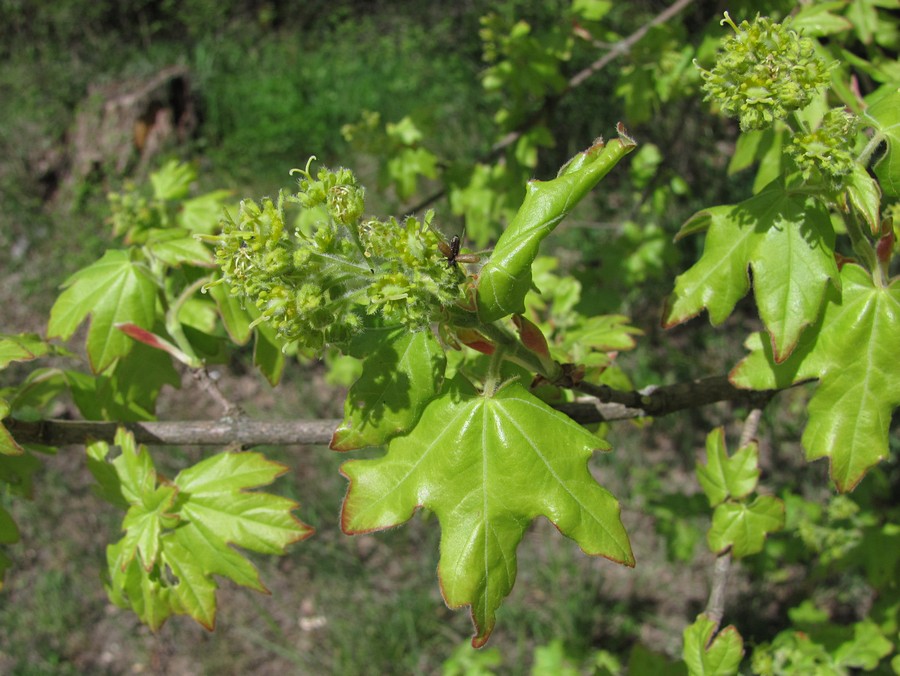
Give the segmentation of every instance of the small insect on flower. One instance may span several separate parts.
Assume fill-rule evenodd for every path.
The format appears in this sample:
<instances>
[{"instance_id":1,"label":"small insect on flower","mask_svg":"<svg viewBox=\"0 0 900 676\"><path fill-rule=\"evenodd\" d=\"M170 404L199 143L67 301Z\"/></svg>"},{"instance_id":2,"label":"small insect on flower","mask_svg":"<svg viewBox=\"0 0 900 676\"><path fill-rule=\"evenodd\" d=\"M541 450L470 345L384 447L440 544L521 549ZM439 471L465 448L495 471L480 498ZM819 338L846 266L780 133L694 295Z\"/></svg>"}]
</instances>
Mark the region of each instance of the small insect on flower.
<instances>
[{"instance_id":1,"label":"small insect on flower","mask_svg":"<svg viewBox=\"0 0 900 676\"><path fill-rule=\"evenodd\" d=\"M482 258L476 254L460 254L461 241L459 235L454 235L448 243L442 240L438 243L438 247L443 255L447 258L448 267L452 267L460 263L478 263Z\"/></svg>"}]
</instances>

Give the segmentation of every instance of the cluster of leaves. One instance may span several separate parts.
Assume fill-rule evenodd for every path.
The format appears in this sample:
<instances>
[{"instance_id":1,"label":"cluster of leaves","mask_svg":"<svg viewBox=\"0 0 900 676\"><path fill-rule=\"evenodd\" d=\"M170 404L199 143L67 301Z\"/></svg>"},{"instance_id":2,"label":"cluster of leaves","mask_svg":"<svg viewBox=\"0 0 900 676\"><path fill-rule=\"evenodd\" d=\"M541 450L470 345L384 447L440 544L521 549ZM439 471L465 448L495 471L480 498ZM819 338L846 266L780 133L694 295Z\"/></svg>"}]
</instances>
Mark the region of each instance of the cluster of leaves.
<instances>
[{"instance_id":1,"label":"cluster of leaves","mask_svg":"<svg viewBox=\"0 0 900 676\"><path fill-rule=\"evenodd\" d=\"M854 669L874 670L881 660L893 654L891 664L895 671L900 663L900 656L895 654L892 639L897 635L900 600L900 559L898 514L896 505L887 505L889 488L880 481L867 491L858 491L852 495L836 495L826 507L789 492L785 492L787 518L785 538L767 543L767 557L773 570L803 561L812 582L828 577L843 576L851 580L838 602L854 607L864 602L872 605L864 617L850 623L836 621L833 601L829 602L821 592L787 611L791 626L753 649L751 664L757 674L796 672L845 674Z\"/></svg>"},{"instance_id":2,"label":"cluster of leaves","mask_svg":"<svg viewBox=\"0 0 900 676\"><path fill-rule=\"evenodd\" d=\"M851 109L866 108L862 118L828 108L826 92L798 112L803 131L816 126L817 132L799 131L777 165L761 168L769 180L742 203L705 208L685 223L677 237L707 231L703 254L695 265L678 277L664 314L664 325L673 327L707 309L713 324L721 324L751 287L750 270L756 304L766 331L747 343L752 352L730 376L740 387L774 389L816 378L821 383L809 406L810 419L802 439L809 459L829 457L835 484L846 492L858 483L867 470L886 456L891 411L900 403L892 383L897 376L892 347L900 329L900 282L891 280L888 269L897 243L891 220L881 218L881 195L897 198L897 112L900 108L900 97L895 84L885 84L866 101L856 99L840 101ZM762 53L771 47L773 24L762 19L741 26L731 48ZM777 31L779 44L791 39L797 44L785 50L804 54L804 63L815 58L808 43L791 31ZM733 68L725 78L751 87L758 79L756 72ZM849 236L853 258L838 254L836 221ZM791 135L782 113L762 115L780 134ZM866 169L874 150L884 143L887 148L871 177ZM728 94L712 86L708 94L720 104ZM804 84L809 93L801 102L809 102L819 79ZM813 71L826 70L823 61Z\"/></svg>"},{"instance_id":3,"label":"cluster of leaves","mask_svg":"<svg viewBox=\"0 0 900 676\"><path fill-rule=\"evenodd\" d=\"M120 428L114 440L116 454L107 442L96 442L87 447L88 465L97 481L97 494L126 512L122 525L126 535L107 549L109 597L120 607L129 608L148 626L157 630L171 614L187 614L209 629L214 628L216 609L214 574L260 592L267 592L254 566L234 549L232 545L267 554L282 554L286 546L312 535L313 531L290 513L300 505L279 496L247 491L270 483L289 468L267 460L258 453L219 453L183 470L170 481L158 475L146 447L135 444L133 435Z\"/></svg>"},{"instance_id":4,"label":"cluster of leaves","mask_svg":"<svg viewBox=\"0 0 900 676\"><path fill-rule=\"evenodd\" d=\"M349 170L300 171L299 191L276 201L243 202L236 219L226 216L218 233L209 218L195 218L198 204L221 207L222 193L187 200L187 185L195 178L191 168L173 163L152 176L149 196L134 189L111 197L114 228L128 243L72 277L51 311L48 336L66 339L90 316L86 349L94 375L48 370L43 376L70 390L86 418L150 419L161 383L178 384L171 358L193 368L217 358L230 338L245 343L251 332L284 352L335 346L362 360L362 373L348 393L345 418L331 442L336 451L387 444L383 458L346 462L342 471L351 480L341 519L345 532L357 533L395 526L423 506L435 511L443 528L441 586L448 605L470 605L477 630L474 644L483 645L493 629L496 611L514 583L516 548L531 520L543 514L589 553L633 566L634 560L615 499L588 472L587 458L609 445L539 399L516 380L538 372L550 383L562 372L538 326L517 316L518 337L503 323L512 310L523 311L540 242L634 144L622 131L609 143L598 141L567 164L553 181L532 181L520 212L477 277L465 273L454 251L425 220L364 219L363 189ZM273 554L309 532L289 514L295 506L268 495L246 496L238 491L270 481L278 473L256 456L222 454L183 471L172 481L158 479L148 453L123 432L115 439L122 452L114 461L108 444L92 445L88 454L104 496L127 511L123 525L127 535L108 552L110 596L156 628L172 613L185 613L211 628L215 609L213 573L253 588L265 590L247 563L236 555L222 556L226 541ZM620 318L583 328L603 333L593 348L630 347L632 330ZM493 356L489 363L447 371L446 352L466 344ZM301 207L295 225L286 224L285 204ZM9 339L10 349L27 347L30 338ZM269 516L253 526L244 510ZM12 408L20 410L25 400L19 392Z\"/></svg>"}]
</instances>

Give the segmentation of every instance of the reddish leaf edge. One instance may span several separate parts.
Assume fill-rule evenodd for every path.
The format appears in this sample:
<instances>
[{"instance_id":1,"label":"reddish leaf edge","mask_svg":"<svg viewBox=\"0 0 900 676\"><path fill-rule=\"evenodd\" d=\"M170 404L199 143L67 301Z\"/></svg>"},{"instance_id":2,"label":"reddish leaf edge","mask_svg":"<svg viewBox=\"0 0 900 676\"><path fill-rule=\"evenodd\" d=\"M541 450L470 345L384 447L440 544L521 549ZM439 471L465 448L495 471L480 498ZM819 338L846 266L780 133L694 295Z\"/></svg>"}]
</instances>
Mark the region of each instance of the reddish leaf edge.
<instances>
[{"instance_id":1,"label":"reddish leaf edge","mask_svg":"<svg viewBox=\"0 0 900 676\"><path fill-rule=\"evenodd\" d=\"M353 480L343 471L343 464L339 469L339 473L349 482L341 507L340 527L343 533L350 536L361 535L385 531L400 527L408 522L425 506L420 503L415 505L411 513L402 521L388 525L367 529L353 529L348 526L349 516L346 509L347 499L351 491ZM439 565L437 571L438 581L442 599L447 607L452 610L458 610L468 607L471 620L476 631L472 638L471 644L473 648L478 649L484 646L488 641L496 625L496 621L491 622L488 627L481 627L476 618L472 603L463 603L454 605L448 602L446 595ZM629 540L628 547L631 556L630 561L622 560L597 552L590 552L579 546L582 552L588 556L603 558L615 563L632 568L637 564ZM538 515L553 525L561 536L578 544L574 539L564 534L556 523L544 515ZM621 518L621 506L617 504L617 515ZM584 463L588 465L589 459Z\"/></svg>"}]
</instances>

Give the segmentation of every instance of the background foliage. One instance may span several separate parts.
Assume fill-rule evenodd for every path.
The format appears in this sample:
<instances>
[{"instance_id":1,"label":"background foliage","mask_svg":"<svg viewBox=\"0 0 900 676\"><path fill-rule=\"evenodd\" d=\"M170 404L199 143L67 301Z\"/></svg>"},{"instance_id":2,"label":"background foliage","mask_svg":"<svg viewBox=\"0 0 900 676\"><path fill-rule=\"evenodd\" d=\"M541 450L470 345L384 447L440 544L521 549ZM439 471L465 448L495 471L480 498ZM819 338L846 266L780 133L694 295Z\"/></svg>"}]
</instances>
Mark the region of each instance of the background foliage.
<instances>
[{"instance_id":1,"label":"background foliage","mask_svg":"<svg viewBox=\"0 0 900 676\"><path fill-rule=\"evenodd\" d=\"M664 333L657 327L671 279L701 256L700 237L671 243L682 224L702 206L740 203L769 171L777 138L759 137L748 151L736 125L712 114L701 100L695 57L705 64L722 33L716 9L698 3L650 32L621 57L569 93L569 79L595 61L605 48L647 23L661 9L653 3L475 2L425 7L423 3L71 2L48 4L0 2L0 192L0 265L4 271L2 332L41 331L59 284L111 247L106 192L120 188L123 176L96 174L73 185L65 181L66 137L89 84L145 75L173 62L189 65L201 108L198 136L169 154L200 167L191 198L225 186L240 195L272 194L312 152L330 165L353 166L369 189L369 208L376 213L411 211L447 182L437 227L447 235L464 232L479 247L492 243L521 201L526 178L553 176L563 162L622 119L641 146L570 216L548 241L554 257L539 262L534 279L551 303L533 308L561 347L584 343L588 327L567 324L573 313L623 312L643 332L640 350L617 359L635 383L668 383L728 371L744 354L742 335L759 328L751 299L741 300L718 332L704 331L699 321ZM378 536L341 537L336 506L345 490L333 453L296 448L266 449L266 455L293 470L271 489L299 502L318 535L279 560L252 557L275 596L260 600L232 587L222 590L218 630L207 636L179 617L154 636L108 606L99 584L103 546L116 537L117 517L99 507L76 449L65 449L41 466L19 468L26 480L14 493L37 493L36 503L3 497L21 530L22 541L5 549L14 562L0 611L2 670L19 673L121 671L135 663L160 672L291 668L346 673L465 672L476 664L511 672L559 673L565 667L591 673L659 669L681 653L681 632L706 602L711 557L702 544L713 507L726 498L692 476L698 448L725 450L705 434L720 424L736 440L741 412L722 404L642 427L620 422L607 431L616 452L601 466L605 484L614 485L640 566L633 574L587 560L542 521L533 526L520 549L520 582L500 614L504 630L477 656L455 646L471 634L465 618L442 607L432 577L437 563L437 529L426 519ZM756 458L768 494L785 500L785 531L760 543L762 554L744 559L732 577L726 620L739 628L754 670L877 668L892 621L896 645L897 587L896 530L897 465L893 458L874 470L850 496L832 496L823 464L805 464L798 444L807 390L786 391L765 414L757 451L733 450L731 458ZM274 394L252 374L250 346L212 357L229 396L260 417L338 416L341 386L353 380L342 361L291 363ZM856 65L864 88L896 78L897 27L868 2L837 2L819 23L829 55ZM190 386L173 391L182 374L160 370L158 417L211 417ZM202 456L194 449L156 454L157 470L172 477ZM126 412L110 401L106 413L142 418L149 412L137 402ZM769 3L764 11L779 18L792 10L790 3ZM734 18L752 18L759 5L729 7ZM576 15L595 40L571 38ZM528 124L525 134L498 150L497 141ZM51 328L69 336L79 322L72 318ZM3 373L5 386L24 372L15 363ZM125 260L108 261L116 273L131 274ZM269 360L266 374L275 381L282 367ZM77 401L52 412L71 416ZM83 400L103 401L95 388ZM888 438L896 458L896 433Z\"/></svg>"}]
</instances>

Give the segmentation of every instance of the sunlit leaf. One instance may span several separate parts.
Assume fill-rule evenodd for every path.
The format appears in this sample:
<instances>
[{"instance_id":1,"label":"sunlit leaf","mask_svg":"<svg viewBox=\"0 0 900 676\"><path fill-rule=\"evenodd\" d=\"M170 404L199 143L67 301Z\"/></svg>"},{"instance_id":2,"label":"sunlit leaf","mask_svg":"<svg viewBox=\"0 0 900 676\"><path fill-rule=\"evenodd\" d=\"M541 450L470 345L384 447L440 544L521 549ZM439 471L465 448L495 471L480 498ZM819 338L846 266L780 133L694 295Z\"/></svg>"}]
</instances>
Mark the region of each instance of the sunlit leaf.
<instances>
[{"instance_id":1,"label":"sunlit leaf","mask_svg":"<svg viewBox=\"0 0 900 676\"><path fill-rule=\"evenodd\" d=\"M92 317L87 336L87 350L92 369L96 372L102 372L117 359L128 353L135 342L115 327L120 323L132 323L144 329L151 329L155 317L157 286L145 266L132 260L127 250L108 250L101 259L71 276L64 284L66 288L53 305L48 328L48 337L70 338L77 328L88 316Z\"/></svg>"},{"instance_id":2,"label":"sunlit leaf","mask_svg":"<svg viewBox=\"0 0 900 676\"><path fill-rule=\"evenodd\" d=\"M171 614L187 614L209 629L214 627L216 607L214 574L226 577L238 584L266 592L254 565L234 547L269 554L283 554L286 546L312 535L312 530L291 514L298 504L287 498L248 490L269 484L288 468L269 461L258 453L223 453L208 458L178 474L172 482L160 482L147 449L136 445L131 434L120 429L114 438L122 453L109 462L110 446L100 441L88 448L91 469L100 484L100 494L119 504L124 501L129 507L123 523L125 537L107 550L111 599L119 605L132 608L151 628L158 628Z\"/></svg>"},{"instance_id":3,"label":"sunlit leaf","mask_svg":"<svg viewBox=\"0 0 900 676\"><path fill-rule=\"evenodd\" d=\"M723 427L718 427L707 436L706 445L706 465L698 464L697 471L698 479L712 506L714 507L730 497L737 499L744 497L755 489L759 476L757 447L755 443L748 444L729 457L727 452Z\"/></svg>"},{"instance_id":4,"label":"sunlit leaf","mask_svg":"<svg viewBox=\"0 0 900 676\"><path fill-rule=\"evenodd\" d=\"M599 142L577 155L563 168L555 179L548 181L532 181L527 185L525 198L517 214L498 241L490 258L480 272L477 293L478 313L483 322L491 322L513 313L524 313L524 298L532 285L531 265L537 255L540 243L593 187L615 166L617 162L635 147L634 142L620 131L620 136L606 143Z\"/></svg>"},{"instance_id":5,"label":"sunlit leaf","mask_svg":"<svg viewBox=\"0 0 900 676\"><path fill-rule=\"evenodd\" d=\"M774 343L777 360L783 360L791 353L805 328L818 319L828 283L838 283L838 273L833 253L835 236L827 213L819 203L788 192L780 181L775 181L759 194L737 205L712 207L695 215L683 227L679 236L708 229L702 257L694 266L676 278L675 288L664 312L664 325L670 327L685 321L706 309L713 324L718 325L730 315L735 305L750 290L750 269L753 273L755 296L760 315Z\"/></svg>"},{"instance_id":6,"label":"sunlit leaf","mask_svg":"<svg viewBox=\"0 0 900 676\"><path fill-rule=\"evenodd\" d=\"M875 284L871 276L859 265L845 264L841 271L843 293L831 291L820 322L806 332L792 356L782 363L776 363L768 341L755 341L755 349L735 368L730 377L737 386L757 389L781 388L810 379L819 379L819 384L808 406L809 418L802 439L807 459L830 458L832 479L841 491L851 490L869 469L888 455L888 433L892 412L900 403L900 361L897 357L900 345L900 279L886 287Z\"/></svg>"},{"instance_id":7,"label":"sunlit leaf","mask_svg":"<svg viewBox=\"0 0 900 676\"><path fill-rule=\"evenodd\" d=\"M14 361L29 361L44 355L48 352L49 346L39 335L23 333L15 335L8 335L0 334L0 370L4 369L10 363Z\"/></svg>"},{"instance_id":8,"label":"sunlit leaf","mask_svg":"<svg viewBox=\"0 0 900 676\"><path fill-rule=\"evenodd\" d=\"M393 438L385 455L377 459L349 461L341 469L351 482L341 515L344 532L357 533L392 527L409 519L417 508L425 507L435 512L442 528L439 574L443 596L450 607L470 606L476 630L473 645L485 644L494 626L496 610L512 588L516 575L516 549L529 523L543 514L564 534L576 540L584 552L632 566L635 561L620 518L618 502L591 475L586 464L595 449L608 447L605 442L531 395L520 385L512 382L490 397L478 396L458 384L430 403L410 435Z\"/></svg>"},{"instance_id":9,"label":"sunlit leaf","mask_svg":"<svg viewBox=\"0 0 900 676\"><path fill-rule=\"evenodd\" d=\"M155 199L164 201L184 199L188 194L191 184L198 178L195 166L175 160L170 160L160 169L149 176Z\"/></svg>"},{"instance_id":10,"label":"sunlit leaf","mask_svg":"<svg viewBox=\"0 0 900 676\"><path fill-rule=\"evenodd\" d=\"M708 545L713 552L722 553L730 547L732 555L738 559L761 551L767 534L783 528L785 516L784 505L782 501L771 496L759 496L751 504L728 502L719 505L714 509L712 526L708 534Z\"/></svg>"},{"instance_id":11,"label":"sunlit leaf","mask_svg":"<svg viewBox=\"0 0 900 676\"><path fill-rule=\"evenodd\" d=\"M726 676L737 673L743 654L743 640L734 626L728 626L716 634L717 623L701 613L692 625L685 628L683 635L684 639L683 658L688 667L689 676Z\"/></svg>"}]
</instances>

